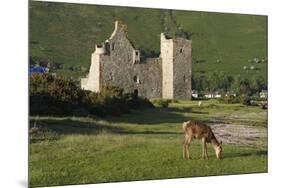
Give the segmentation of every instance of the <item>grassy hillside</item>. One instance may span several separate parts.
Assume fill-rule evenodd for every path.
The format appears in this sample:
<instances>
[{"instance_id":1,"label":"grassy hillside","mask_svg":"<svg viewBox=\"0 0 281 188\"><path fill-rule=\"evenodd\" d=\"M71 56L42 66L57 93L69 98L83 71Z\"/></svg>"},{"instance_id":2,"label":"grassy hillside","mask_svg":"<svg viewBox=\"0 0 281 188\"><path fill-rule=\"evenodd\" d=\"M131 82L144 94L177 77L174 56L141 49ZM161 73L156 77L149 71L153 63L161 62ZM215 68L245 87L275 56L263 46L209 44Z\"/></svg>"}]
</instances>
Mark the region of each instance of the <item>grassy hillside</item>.
<instances>
[{"instance_id":1,"label":"grassy hillside","mask_svg":"<svg viewBox=\"0 0 281 188\"><path fill-rule=\"evenodd\" d=\"M177 11L154 9L146 9L122 7L83 5L75 4L55 3L30 2L30 26L29 30L30 34L30 56L43 60L63 64L63 68L57 71L66 76L71 76L78 77L85 76L90 65L90 55L94 50L94 45L103 41L109 37L113 31L114 27L113 23L115 19L120 19L128 25L128 36L134 43L137 48L147 49L146 50L159 52L160 42L160 32L167 30L173 30L181 28L186 31L192 32L193 48L193 56L194 62L199 61L204 63L194 63L194 72L214 71L215 70L228 72L231 74L257 74L266 76L267 63L252 63L248 61L256 57L261 59L267 57L267 17L261 16L199 12ZM255 65L256 70L245 72L242 67ZM74 71L69 69L70 66L80 67Z\"/></svg>"}]
</instances>

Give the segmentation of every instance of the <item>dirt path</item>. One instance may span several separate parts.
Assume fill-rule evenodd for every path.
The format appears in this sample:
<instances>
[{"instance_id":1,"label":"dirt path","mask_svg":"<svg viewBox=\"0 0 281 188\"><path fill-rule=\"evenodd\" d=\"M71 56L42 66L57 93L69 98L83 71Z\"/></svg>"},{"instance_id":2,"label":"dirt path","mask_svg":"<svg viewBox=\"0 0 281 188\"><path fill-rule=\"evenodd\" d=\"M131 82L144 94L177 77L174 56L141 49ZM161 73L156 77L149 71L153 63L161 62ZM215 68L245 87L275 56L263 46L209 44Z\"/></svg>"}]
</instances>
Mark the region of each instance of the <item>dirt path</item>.
<instances>
[{"instance_id":1,"label":"dirt path","mask_svg":"<svg viewBox=\"0 0 281 188\"><path fill-rule=\"evenodd\" d=\"M251 126L242 125L230 124L214 124L212 125L211 125L214 132L218 139L223 141L223 143L231 144L235 145L258 146L262 147L267 146L267 129L265 128L258 128Z\"/></svg>"}]
</instances>

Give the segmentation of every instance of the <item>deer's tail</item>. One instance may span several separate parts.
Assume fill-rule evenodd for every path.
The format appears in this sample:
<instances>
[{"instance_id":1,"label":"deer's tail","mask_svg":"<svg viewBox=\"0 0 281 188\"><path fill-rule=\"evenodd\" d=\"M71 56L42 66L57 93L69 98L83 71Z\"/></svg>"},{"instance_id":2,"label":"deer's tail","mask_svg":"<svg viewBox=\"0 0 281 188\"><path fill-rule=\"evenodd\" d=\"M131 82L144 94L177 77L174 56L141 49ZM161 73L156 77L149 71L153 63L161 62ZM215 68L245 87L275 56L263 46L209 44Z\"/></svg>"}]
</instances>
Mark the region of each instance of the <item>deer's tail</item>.
<instances>
[{"instance_id":1,"label":"deer's tail","mask_svg":"<svg viewBox=\"0 0 281 188\"><path fill-rule=\"evenodd\" d=\"M184 133L185 132L190 122L191 121L186 121L188 122L184 122L182 126L183 128Z\"/></svg>"}]
</instances>

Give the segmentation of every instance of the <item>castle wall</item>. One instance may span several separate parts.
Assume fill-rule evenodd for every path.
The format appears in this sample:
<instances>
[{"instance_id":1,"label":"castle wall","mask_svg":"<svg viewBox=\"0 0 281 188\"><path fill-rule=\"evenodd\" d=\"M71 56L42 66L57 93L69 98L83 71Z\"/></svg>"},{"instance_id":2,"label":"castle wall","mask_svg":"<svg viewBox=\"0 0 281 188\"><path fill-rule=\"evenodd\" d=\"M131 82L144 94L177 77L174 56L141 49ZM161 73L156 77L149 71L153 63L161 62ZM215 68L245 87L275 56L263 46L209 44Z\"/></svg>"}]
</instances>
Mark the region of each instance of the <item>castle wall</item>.
<instances>
[{"instance_id":1,"label":"castle wall","mask_svg":"<svg viewBox=\"0 0 281 188\"><path fill-rule=\"evenodd\" d=\"M162 93L162 80L160 75L162 75L161 60L158 58L154 58L148 59L144 62L139 61L140 52L134 49L131 42L127 38L123 27L122 29L120 25L114 33L107 42L107 45L110 50L107 54L100 57L100 74L101 86L107 85L116 86L124 89L124 92L137 92L139 96L151 98L161 97ZM136 56L136 52L138 53Z\"/></svg>"},{"instance_id":2,"label":"castle wall","mask_svg":"<svg viewBox=\"0 0 281 188\"><path fill-rule=\"evenodd\" d=\"M107 55L103 56L101 60L101 86L108 85L117 86L123 88L125 92L132 92L134 87L134 83L132 82L134 74L134 66L133 55L134 49L129 40L127 39L126 34L122 25L116 27L113 34L107 42L108 50Z\"/></svg>"},{"instance_id":3,"label":"castle wall","mask_svg":"<svg viewBox=\"0 0 281 188\"><path fill-rule=\"evenodd\" d=\"M161 98L162 96L162 76L161 78L162 72L162 60L159 58L149 58L151 59L147 59L144 63L136 64L136 72L140 79L140 83L137 86L139 96L141 96L149 98Z\"/></svg>"},{"instance_id":4,"label":"castle wall","mask_svg":"<svg viewBox=\"0 0 281 188\"><path fill-rule=\"evenodd\" d=\"M116 64L116 62L111 60L110 56L101 56L101 85L107 85L116 86L124 89L124 92L136 92L137 90L139 96L150 98L160 98L162 95L162 78L158 75L162 75L161 59L157 58L149 59L147 61L137 64L124 63L122 64Z\"/></svg>"}]
</instances>

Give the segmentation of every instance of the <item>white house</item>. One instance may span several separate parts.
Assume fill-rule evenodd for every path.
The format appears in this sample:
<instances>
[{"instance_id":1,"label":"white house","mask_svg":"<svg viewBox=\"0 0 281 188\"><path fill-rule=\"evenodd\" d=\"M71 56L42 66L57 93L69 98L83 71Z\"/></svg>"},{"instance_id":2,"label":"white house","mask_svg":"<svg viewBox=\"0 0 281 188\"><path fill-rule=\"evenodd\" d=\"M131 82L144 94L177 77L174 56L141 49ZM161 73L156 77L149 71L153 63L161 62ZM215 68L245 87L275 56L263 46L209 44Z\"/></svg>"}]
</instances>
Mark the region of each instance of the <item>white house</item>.
<instances>
[{"instance_id":1,"label":"white house","mask_svg":"<svg viewBox=\"0 0 281 188\"><path fill-rule=\"evenodd\" d=\"M196 90L192 90L192 97L194 98L198 98L198 91Z\"/></svg>"},{"instance_id":2,"label":"white house","mask_svg":"<svg viewBox=\"0 0 281 188\"><path fill-rule=\"evenodd\" d=\"M262 90L259 94L260 98L267 99L268 95L268 94L267 90Z\"/></svg>"},{"instance_id":3,"label":"white house","mask_svg":"<svg viewBox=\"0 0 281 188\"><path fill-rule=\"evenodd\" d=\"M205 97L206 98L210 98L208 99L215 98L221 98L221 94L218 93L220 92L212 92L208 93L204 95Z\"/></svg>"},{"instance_id":4,"label":"white house","mask_svg":"<svg viewBox=\"0 0 281 188\"><path fill-rule=\"evenodd\" d=\"M228 96L232 96L236 97L236 93L232 91L230 91L226 93L225 96L227 97Z\"/></svg>"}]
</instances>

